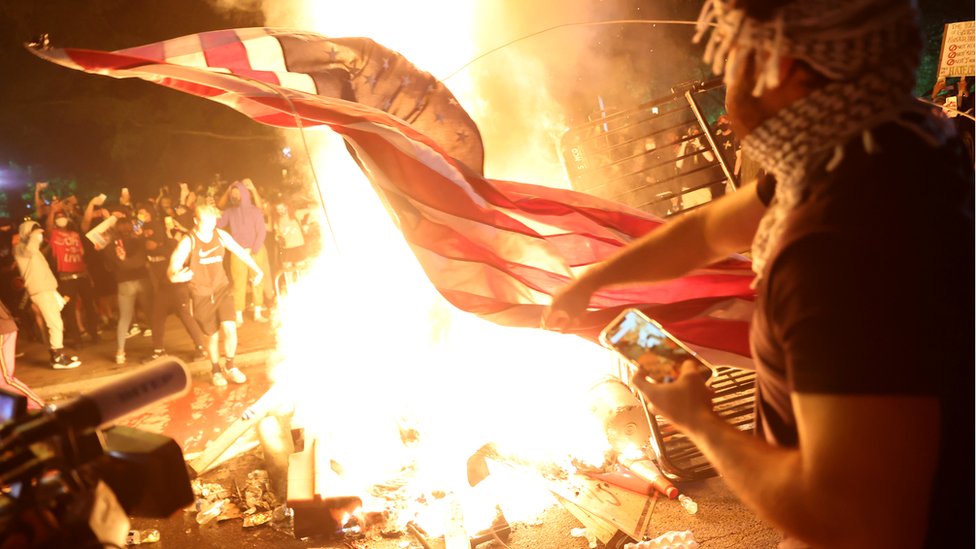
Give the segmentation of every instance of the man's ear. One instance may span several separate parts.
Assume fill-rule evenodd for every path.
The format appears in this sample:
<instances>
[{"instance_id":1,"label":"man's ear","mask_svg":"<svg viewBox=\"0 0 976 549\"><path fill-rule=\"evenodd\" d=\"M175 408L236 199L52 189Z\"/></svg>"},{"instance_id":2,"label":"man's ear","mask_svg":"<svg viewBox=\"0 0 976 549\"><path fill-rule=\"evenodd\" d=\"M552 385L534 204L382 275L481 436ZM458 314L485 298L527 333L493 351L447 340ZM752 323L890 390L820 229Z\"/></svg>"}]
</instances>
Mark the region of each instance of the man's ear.
<instances>
[{"instance_id":1,"label":"man's ear","mask_svg":"<svg viewBox=\"0 0 976 549\"><path fill-rule=\"evenodd\" d=\"M790 57L781 56L780 61L780 67L781 83L790 80L809 90L820 88L828 83L830 80L812 68L809 64L802 60Z\"/></svg>"}]
</instances>

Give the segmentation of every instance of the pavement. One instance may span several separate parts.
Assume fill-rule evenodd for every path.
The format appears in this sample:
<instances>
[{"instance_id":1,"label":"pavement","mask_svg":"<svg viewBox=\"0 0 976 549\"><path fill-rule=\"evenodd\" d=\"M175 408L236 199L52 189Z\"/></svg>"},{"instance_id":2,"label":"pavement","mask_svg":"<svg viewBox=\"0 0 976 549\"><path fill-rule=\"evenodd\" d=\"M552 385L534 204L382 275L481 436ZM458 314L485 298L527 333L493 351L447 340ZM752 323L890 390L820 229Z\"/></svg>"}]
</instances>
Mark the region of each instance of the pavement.
<instances>
[{"instance_id":1,"label":"pavement","mask_svg":"<svg viewBox=\"0 0 976 549\"><path fill-rule=\"evenodd\" d=\"M171 317L167 326L166 340L167 350L186 361L193 375L192 389L183 397L155 405L122 421L125 425L165 434L176 440L188 457L200 452L271 387L266 364L275 344L273 331L269 325L248 321L239 330L239 347L236 363L249 377L248 383L217 388L210 383L209 362L191 360L195 348L176 317ZM759 519L733 496L721 479L716 477L700 482L678 484L679 489L698 501L700 511L690 516L677 502L661 499L654 508L649 533L656 536L669 531L691 530L702 548L775 548L781 536ZM197 524L195 511L191 507L163 520L132 518L132 529L159 529L162 541L152 545L157 548L263 547L353 547L359 549L424 549L417 541L405 534L399 537L351 540L300 539L270 526L244 528L240 518L203 525ZM25 354L17 360L17 376L48 401L60 401L71 398L140 367L140 361L151 353L151 337L135 336L127 340L126 348L129 364L115 365L115 339L114 332L103 334L103 341L78 349L69 349L84 362L78 369L54 370L50 368L46 349L37 342L18 340L19 350ZM585 538L571 535L582 526L567 510L554 503L535 522L515 524L507 547L514 549L582 549L589 546ZM252 444L201 477L202 481L219 483L225 486L245 486L248 472L265 467L261 451Z\"/></svg>"},{"instance_id":2,"label":"pavement","mask_svg":"<svg viewBox=\"0 0 976 549\"><path fill-rule=\"evenodd\" d=\"M152 354L152 338L141 334L128 338L126 342L127 364L121 365L115 364L116 342L115 332L113 328L102 332L100 341L79 347L66 346L66 353L77 355L83 363L79 368L68 370L55 370L50 367L48 350L40 343L28 340L22 332L18 338L18 352L25 353L16 361L16 376L43 398L57 400L75 395L135 369ZM274 334L267 323L259 323L248 320L238 330L238 349L235 363L242 369L264 364L270 351L274 346ZM209 379L210 365L206 360L194 360L194 345L182 325L175 316L169 316L164 342L169 353L182 359L187 363L195 379Z\"/></svg>"}]
</instances>

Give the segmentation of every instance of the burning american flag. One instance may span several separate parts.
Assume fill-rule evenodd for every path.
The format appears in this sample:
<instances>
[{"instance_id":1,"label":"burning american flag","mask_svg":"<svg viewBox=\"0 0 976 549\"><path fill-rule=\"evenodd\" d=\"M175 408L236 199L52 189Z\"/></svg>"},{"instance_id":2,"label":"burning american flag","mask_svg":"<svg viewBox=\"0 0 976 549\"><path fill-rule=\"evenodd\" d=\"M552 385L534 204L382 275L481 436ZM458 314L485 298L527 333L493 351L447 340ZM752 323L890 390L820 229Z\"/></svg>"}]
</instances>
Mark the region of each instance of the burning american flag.
<instances>
[{"instance_id":1,"label":"burning american flag","mask_svg":"<svg viewBox=\"0 0 976 549\"><path fill-rule=\"evenodd\" d=\"M553 293L581 269L600 262L632 240L661 225L662 221L639 210L581 193L537 185L489 179L483 176L484 152L478 128L448 89L431 75L417 69L401 55L365 38L329 38L310 32L265 28L252 28L207 32L113 52L78 49L31 49L39 57L73 69L120 78L139 78L224 104L261 123L288 128L327 126L342 136L436 289L454 306L505 326L537 327ZM590 310L580 324L579 335L595 340L600 330L623 309L635 305L716 364L747 364L752 271L746 259L735 256L671 282L602 291L593 296Z\"/></svg>"}]
</instances>

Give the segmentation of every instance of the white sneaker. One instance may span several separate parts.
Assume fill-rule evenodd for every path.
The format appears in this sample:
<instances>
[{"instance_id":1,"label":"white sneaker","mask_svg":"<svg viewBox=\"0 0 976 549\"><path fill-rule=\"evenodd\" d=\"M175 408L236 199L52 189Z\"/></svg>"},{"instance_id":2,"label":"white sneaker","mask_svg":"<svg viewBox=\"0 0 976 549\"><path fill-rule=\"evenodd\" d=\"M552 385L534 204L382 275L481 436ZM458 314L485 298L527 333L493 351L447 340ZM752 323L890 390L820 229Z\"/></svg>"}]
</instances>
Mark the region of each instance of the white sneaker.
<instances>
[{"instance_id":1,"label":"white sneaker","mask_svg":"<svg viewBox=\"0 0 976 549\"><path fill-rule=\"evenodd\" d=\"M226 379L223 374L224 373L218 372L212 372L212 382L214 386L219 387L224 387L228 384Z\"/></svg>"},{"instance_id":2,"label":"white sneaker","mask_svg":"<svg viewBox=\"0 0 976 549\"><path fill-rule=\"evenodd\" d=\"M51 361L52 368L56 370L71 369L77 368L81 365L81 361L75 356L68 356L60 353Z\"/></svg>"},{"instance_id":3,"label":"white sneaker","mask_svg":"<svg viewBox=\"0 0 976 549\"><path fill-rule=\"evenodd\" d=\"M244 322L243 317L243 312L241 311L236 311L236 323L237 327L241 327L242 326Z\"/></svg>"},{"instance_id":4,"label":"white sneaker","mask_svg":"<svg viewBox=\"0 0 976 549\"><path fill-rule=\"evenodd\" d=\"M233 382L237 384L242 384L246 382L247 378L245 374L240 370L236 367L233 367L226 371L226 376Z\"/></svg>"},{"instance_id":5,"label":"white sneaker","mask_svg":"<svg viewBox=\"0 0 976 549\"><path fill-rule=\"evenodd\" d=\"M261 323L265 323L269 321L268 317L264 315L262 307L254 307L254 321Z\"/></svg>"},{"instance_id":6,"label":"white sneaker","mask_svg":"<svg viewBox=\"0 0 976 549\"><path fill-rule=\"evenodd\" d=\"M124 365L126 362L126 353L121 351L116 353L115 359L115 363L118 365Z\"/></svg>"}]
</instances>

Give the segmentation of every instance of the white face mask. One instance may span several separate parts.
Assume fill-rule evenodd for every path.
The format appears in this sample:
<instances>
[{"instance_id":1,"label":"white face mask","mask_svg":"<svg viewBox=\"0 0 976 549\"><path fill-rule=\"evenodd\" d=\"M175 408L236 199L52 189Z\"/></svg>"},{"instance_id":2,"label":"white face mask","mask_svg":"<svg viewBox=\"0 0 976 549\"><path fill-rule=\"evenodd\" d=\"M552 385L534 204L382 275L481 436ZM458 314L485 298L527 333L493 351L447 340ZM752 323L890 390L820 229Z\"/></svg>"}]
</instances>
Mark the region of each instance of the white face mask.
<instances>
[{"instance_id":1,"label":"white face mask","mask_svg":"<svg viewBox=\"0 0 976 549\"><path fill-rule=\"evenodd\" d=\"M65 217L60 217L55 219L55 225L60 228L65 228L68 224L68 219Z\"/></svg>"}]
</instances>

